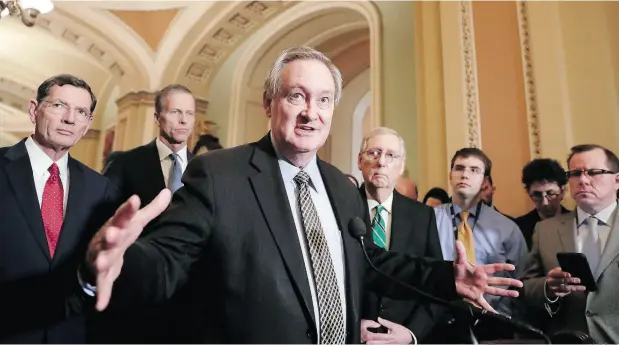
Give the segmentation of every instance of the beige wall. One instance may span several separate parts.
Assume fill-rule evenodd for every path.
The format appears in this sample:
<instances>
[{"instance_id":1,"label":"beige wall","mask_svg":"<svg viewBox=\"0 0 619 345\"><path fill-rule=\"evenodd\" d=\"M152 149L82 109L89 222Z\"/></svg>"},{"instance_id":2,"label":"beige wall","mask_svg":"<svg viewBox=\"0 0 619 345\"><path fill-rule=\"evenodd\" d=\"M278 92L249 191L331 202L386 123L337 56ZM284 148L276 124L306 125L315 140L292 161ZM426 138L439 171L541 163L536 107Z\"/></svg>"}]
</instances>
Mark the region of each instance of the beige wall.
<instances>
[{"instance_id":1,"label":"beige wall","mask_svg":"<svg viewBox=\"0 0 619 345\"><path fill-rule=\"evenodd\" d=\"M522 168L530 159L530 155L522 62L516 2L473 2L473 8L475 35L475 45L477 62L480 114L481 142L483 150L493 162L492 175L496 191L494 202L502 212L513 215L525 214L529 209L529 199L523 191L520 181Z\"/></svg>"}]
</instances>

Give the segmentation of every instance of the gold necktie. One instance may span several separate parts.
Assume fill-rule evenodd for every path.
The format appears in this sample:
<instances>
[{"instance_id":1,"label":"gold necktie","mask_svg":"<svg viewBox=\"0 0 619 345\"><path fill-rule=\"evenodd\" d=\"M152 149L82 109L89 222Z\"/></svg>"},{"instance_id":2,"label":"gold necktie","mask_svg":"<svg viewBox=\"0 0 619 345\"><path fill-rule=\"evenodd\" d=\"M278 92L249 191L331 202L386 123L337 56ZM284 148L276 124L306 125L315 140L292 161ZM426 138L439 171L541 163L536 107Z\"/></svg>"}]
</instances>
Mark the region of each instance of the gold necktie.
<instances>
[{"instance_id":1,"label":"gold necktie","mask_svg":"<svg viewBox=\"0 0 619 345\"><path fill-rule=\"evenodd\" d=\"M458 234L458 238L464 245L466 250L467 256L467 260L472 264L476 264L475 246L474 241L473 232L470 226L467 221L469 216L469 212L463 211L459 213L461 221L457 228Z\"/></svg>"}]
</instances>

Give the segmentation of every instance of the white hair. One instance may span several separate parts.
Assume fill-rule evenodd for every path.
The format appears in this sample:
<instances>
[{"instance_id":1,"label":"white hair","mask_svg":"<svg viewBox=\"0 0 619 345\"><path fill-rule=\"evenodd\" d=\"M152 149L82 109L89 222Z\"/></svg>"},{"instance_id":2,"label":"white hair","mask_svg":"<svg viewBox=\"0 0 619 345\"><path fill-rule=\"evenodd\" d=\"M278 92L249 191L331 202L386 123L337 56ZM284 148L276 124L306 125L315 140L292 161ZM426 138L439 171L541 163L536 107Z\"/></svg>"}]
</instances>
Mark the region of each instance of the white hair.
<instances>
[{"instance_id":1,"label":"white hair","mask_svg":"<svg viewBox=\"0 0 619 345\"><path fill-rule=\"evenodd\" d=\"M402 158L405 159L406 157L406 151L404 141L402 137L400 136L398 132L390 128L384 127L377 127L372 130L366 135L364 137L361 143L360 149L359 153L364 153L367 148L367 144L369 140L375 136L380 135L393 135L397 137L400 143Z\"/></svg>"}]
</instances>

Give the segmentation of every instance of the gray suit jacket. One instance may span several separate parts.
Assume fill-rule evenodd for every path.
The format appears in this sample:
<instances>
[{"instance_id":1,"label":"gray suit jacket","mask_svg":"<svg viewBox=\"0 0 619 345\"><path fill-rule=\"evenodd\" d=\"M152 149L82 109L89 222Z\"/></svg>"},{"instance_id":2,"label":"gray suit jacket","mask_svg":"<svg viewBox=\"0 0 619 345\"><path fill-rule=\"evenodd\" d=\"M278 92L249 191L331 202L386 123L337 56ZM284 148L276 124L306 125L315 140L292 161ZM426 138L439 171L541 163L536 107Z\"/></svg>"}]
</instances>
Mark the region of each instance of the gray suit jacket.
<instances>
[{"instance_id":1,"label":"gray suit jacket","mask_svg":"<svg viewBox=\"0 0 619 345\"><path fill-rule=\"evenodd\" d=\"M619 290L616 285L619 280L619 212L614 213L613 226L603 252L599 266L593 271L598 287L598 291L589 293L581 292L573 292L556 303L561 303L557 313L549 319L545 331L549 334L562 330L581 331L588 333L596 343L619 343ZM570 212L538 223L534 231L532 248L527 261L524 274L522 279L524 283L522 294L523 301L531 311L548 315L545 309L544 284L546 273L559 265L556 256L557 252L576 252L575 235L575 212Z\"/></svg>"}]
</instances>

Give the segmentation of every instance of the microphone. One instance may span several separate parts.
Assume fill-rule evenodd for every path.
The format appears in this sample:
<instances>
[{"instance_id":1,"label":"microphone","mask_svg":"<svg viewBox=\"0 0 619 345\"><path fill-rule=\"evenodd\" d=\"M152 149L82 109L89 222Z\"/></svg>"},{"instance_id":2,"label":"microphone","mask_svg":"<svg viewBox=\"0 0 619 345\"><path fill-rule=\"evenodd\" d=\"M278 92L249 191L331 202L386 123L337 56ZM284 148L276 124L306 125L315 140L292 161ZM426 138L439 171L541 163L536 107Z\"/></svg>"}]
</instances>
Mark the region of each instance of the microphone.
<instances>
[{"instance_id":1,"label":"microphone","mask_svg":"<svg viewBox=\"0 0 619 345\"><path fill-rule=\"evenodd\" d=\"M450 308L466 312L469 317L476 319L486 319L496 321L507 324L517 329L535 334L542 337L548 345L551 343L547 335L530 325L521 321L513 319L509 316L497 313L491 312L468 303L460 301L449 301L436 297L380 271L373 263L369 257L365 246L364 239L367 229L365 222L360 217L355 217L350 220L348 227L350 234L359 241L366 260L372 269L380 275L414 293L420 297L434 303L446 306Z\"/></svg>"}]
</instances>

